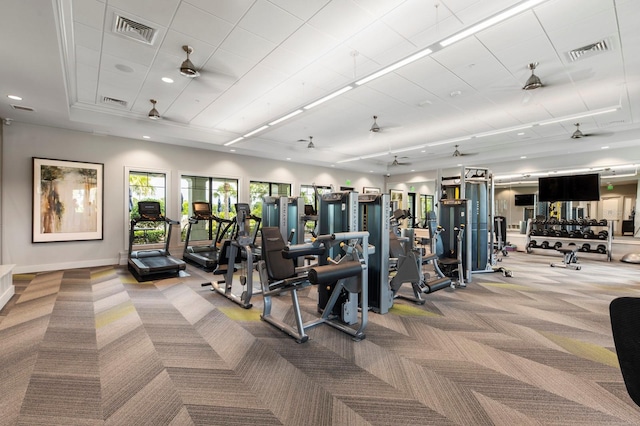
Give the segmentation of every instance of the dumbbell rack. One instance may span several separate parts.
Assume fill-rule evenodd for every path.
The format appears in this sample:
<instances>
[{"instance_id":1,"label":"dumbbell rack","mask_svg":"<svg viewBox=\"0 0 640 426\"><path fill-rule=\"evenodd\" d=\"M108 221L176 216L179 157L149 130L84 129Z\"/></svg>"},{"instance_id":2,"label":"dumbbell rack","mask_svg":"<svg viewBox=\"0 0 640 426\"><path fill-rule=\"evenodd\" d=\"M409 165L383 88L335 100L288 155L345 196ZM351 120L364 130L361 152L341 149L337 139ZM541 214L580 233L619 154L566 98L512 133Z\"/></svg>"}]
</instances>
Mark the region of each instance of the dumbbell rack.
<instances>
[{"instance_id":1,"label":"dumbbell rack","mask_svg":"<svg viewBox=\"0 0 640 426\"><path fill-rule=\"evenodd\" d=\"M578 252L603 254L607 256L607 261L612 261L612 249L613 229L612 222L600 221L597 223L584 221L575 224L571 224L558 221L547 221L543 224L547 235L537 234L532 235L533 226L542 224L530 219L527 221L525 247L527 253L532 253L534 249L551 249L555 250L558 247L566 247L565 243L568 244L573 243L577 246ZM589 228L596 227L602 229L597 233ZM568 228L572 228L570 232ZM561 233L565 235L557 235Z\"/></svg>"}]
</instances>

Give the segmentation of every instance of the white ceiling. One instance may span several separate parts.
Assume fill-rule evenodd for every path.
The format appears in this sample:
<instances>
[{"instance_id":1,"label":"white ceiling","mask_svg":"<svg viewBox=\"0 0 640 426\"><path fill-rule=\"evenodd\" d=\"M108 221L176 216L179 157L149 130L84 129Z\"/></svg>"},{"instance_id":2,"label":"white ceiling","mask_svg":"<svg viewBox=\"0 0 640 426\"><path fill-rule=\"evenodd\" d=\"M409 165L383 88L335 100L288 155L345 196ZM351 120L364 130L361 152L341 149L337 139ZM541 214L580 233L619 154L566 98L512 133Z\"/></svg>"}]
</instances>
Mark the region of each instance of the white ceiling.
<instances>
[{"instance_id":1,"label":"white ceiling","mask_svg":"<svg viewBox=\"0 0 640 426\"><path fill-rule=\"evenodd\" d=\"M578 167L640 163L640 0L550 0L442 49L438 42L521 1L494 0L13 0L11 7L4 7L0 36L0 118L138 139L146 135L154 141L270 158L349 169L363 173L392 174L421 173L468 163L492 169L496 175ZM435 50L432 54L230 146L224 144L429 46ZM115 14L156 29L151 45L113 32ZM191 59L202 75L192 79L180 75L179 67L185 56L182 45L193 46ZM574 62L567 52L605 39L611 50L588 53ZM538 122L619 106L615 112L542 126ZM545 86L531 91L522 90L531 62L540 63L535 71ZM482 137L473 135L518 127L533 123L531 128ZM591 137L571 140L575 121ZM147 119L154 98L163 121ZM105 97L126 101L126 106L103 103ZM382 132L369 133L375 114ZM385 155L343 163L339 161L380 153ZM460 151L473 156L451 157L457 143ZM388 166L397 156L410 165ZM305 141L312 135L316 150L309 150ZM475 136L465 141L437 144L446 140ZM35 109L31 112L14 109L11 104ZM23 101L8 100L9 93L21 96ZM173 84L163 83L161 77L172 77Z\"/></svg>"}]
</instances>

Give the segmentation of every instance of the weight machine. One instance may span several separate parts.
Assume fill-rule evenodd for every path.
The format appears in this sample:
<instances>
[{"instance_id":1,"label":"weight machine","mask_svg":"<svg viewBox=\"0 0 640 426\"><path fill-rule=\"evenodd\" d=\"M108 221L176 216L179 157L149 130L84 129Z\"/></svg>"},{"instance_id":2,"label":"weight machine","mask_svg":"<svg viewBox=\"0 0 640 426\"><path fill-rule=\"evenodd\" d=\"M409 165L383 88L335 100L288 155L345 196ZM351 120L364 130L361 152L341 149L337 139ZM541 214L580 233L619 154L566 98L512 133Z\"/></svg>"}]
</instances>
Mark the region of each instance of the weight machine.
<instances>
[{"instance_id":1,"label":"weight machine","mask_svg":"<svg viewBox=\"0 0 640 426\"><path fill-rule=\"evenodd\" d=\"M292 244L300 244L304 243L304 227L305 223L302 218L304 217L303 213L305 208L303 197L271 196L263 196L262 217L262 226L267 227L278 227L284 240Z\"/></svg>"},{"instance_id":2,"label":"weight machine","mask_svg":"<svg viewBox=\"0 0 640 426\"><path fill-rule=\"evenodd\" d=\"M245 203L239 203L235 205L237 214L235 218L237 229L234 239L224 240L220 253L217 267L212 274L223 275L224 280L203 283L202 286L211 285L211 290L219 293L246 309L252 308L251 298L254 293L253 284L253 274L255 258L255 240L261 224L261 218L251 215L249 205ZM232 292L233 276L237 270L235 264L241 264L240 283L244 289L239 297ZM256 221L255 228L251 232L250 220Z\"/></svg>"}]
</instances>

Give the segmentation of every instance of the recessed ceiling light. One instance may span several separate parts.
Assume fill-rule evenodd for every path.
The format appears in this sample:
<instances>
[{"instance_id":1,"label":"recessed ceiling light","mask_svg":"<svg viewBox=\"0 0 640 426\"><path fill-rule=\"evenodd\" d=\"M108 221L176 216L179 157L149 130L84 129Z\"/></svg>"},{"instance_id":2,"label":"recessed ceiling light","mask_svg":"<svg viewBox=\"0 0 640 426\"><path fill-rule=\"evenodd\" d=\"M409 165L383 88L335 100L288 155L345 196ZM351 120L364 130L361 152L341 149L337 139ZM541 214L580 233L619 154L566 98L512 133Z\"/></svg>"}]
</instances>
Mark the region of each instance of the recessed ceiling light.
<instances>
[{"instance_id":1,"label":"recessed ceiling light","mask_svg":"<svg viewBox=\"0 0 640 426\"><path fill-rule=\"evenodd\" d=\"M525 132L521 132L517 133L518 136L522 136L525 135Z\"/></svg>"},{"instance_id":2,"label":"recessed ceiling light","mask_svg":"<svg viewBox=\"0 0 640 426\"><path fill-rule=\"evenodd\" d=\"M525 159L528 157L525 156L521 156L520 159Z\"/></svg>"},{"instance_id":3,"label":"recessed ceiling light","mask_svg":"<svg viewBox=\"0 0 640 426\"><path fill-rule=\"evenodd\" d=\"M150 139L151 137L147 135L146 135L141 136L145 139Z\"/></svg>"},{"instance_id":4,"label":"recessed ceiling light","mask_svg":"<svg viewBox=\"0 0 640 426\"><path fill-rule=\"evenodd\" d=\"M289 157L288 157L285 159L289 161L292 159Z\"/></svg>"},{"instance_id":5,"label":"recessed ceiling light","mask_svg":"<svg viewBox=\"0 0 640 426\"><path fill-rule=\"evenodd\" d=\"M608 149L611 147L607 146L603 146L603 147L600 148L602 149Z\"/></svg>"},{"instance_id":6,"label":"recessed ceiling light","mask_svg":"<svg viewBox=\"0 0 640 426\"><path fill-rule=\"evenodd\" d=\"M230 149L230 152L236 152L236 149Z\"/></svg>"},{"instance_id":7,"label":"recessed ceiling light","mask_svg":"<svg viewBox=\"0 0 640 426\"><path fill-rule=\"evenodd\" d=\"M162 77L162 81L166 83L172 83L175 81L169 77Z\"/></svg>"},{"instance_id":8,"label":"recessed ceiling light","mask_svg":"<svg viewBox=\"0 0 640 426\"><path fill-rule=\"evenodd\" d=\"M22 99L22 97L15 95L7 95L7 97L13 100L21 101Z\"/></svg>"}]
</instances>

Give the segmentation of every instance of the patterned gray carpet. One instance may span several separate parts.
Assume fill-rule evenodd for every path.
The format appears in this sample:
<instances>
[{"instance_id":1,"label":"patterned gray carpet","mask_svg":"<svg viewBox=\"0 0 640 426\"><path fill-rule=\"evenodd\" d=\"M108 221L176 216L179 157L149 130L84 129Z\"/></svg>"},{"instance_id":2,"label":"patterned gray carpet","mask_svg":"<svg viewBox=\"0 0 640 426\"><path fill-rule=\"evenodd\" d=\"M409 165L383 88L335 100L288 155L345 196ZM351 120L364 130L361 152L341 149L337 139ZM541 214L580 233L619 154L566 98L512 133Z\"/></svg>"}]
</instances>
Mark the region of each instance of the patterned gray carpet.
<instances>
[{"instance_id":1,"label":"patterned gray carpet","mask_svg":"<svg viewBox=\"0 0 640 426\"><path fill-rule=\"evenodd\" d=\"M213 276L188 266L189 276L139 284L123 267L105 267L13 276L17 294L0 313L0 425L197 425L449 425L640 425L640 410L627 395L613 346L607 304L617 296L640 296L639 265L608 263L595 256L582 260L582 271L549 268L549 263L561 258L535 254L512 253L501 263L515 273L511 279L500 274L476 274L467 289L445 290L427 296L423 307L399 299L387 315L370 314L365 340L358 342L331 327L321 325L309 331L310 340L302 345L259 319L263 299L256 294L253 309L245 310L200 284ZM300 297L306 319L316 316L317 290L309 287ZM289 296L275 297L273 314L291 320Z\"/></svg>"}]
</instances>

